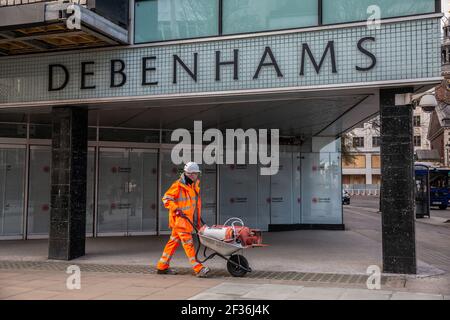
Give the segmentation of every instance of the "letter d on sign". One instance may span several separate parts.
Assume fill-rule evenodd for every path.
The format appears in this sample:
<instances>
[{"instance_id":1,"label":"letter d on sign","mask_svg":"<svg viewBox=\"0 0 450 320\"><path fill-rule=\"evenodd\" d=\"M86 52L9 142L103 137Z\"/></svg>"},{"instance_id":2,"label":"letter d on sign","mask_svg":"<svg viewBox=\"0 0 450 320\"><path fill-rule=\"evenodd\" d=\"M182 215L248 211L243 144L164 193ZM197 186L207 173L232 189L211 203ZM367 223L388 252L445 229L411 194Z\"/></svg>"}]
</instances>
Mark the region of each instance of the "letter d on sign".
<instances>
[{"instance_id":1,"label":"letter d on sign","mask_svg":"<svg viewBox=\"0 0 450 320\"><path fill-rule=\"evenodd\" d=\"M367 269L366 273L370 275L367 280L366 284L368 289L371 290L375 290L373 289L380 290L381 288L381 272L380 268L376 265L372 265L367 268Z\"/></svg>"},{"instance_id":2,"label":"letter d on sign","mask_svg":"<svg viewBox=\"0 0 450 320\"><path fill-rule=\"evenodd\" d=\"M77 290L81 289L81 272L79 267L80 266L72 265L67 268L66 274L72 274L67 278L66 282L66 286L68 290L72 290L77 289Z\"/></svg>"}]
</instances>

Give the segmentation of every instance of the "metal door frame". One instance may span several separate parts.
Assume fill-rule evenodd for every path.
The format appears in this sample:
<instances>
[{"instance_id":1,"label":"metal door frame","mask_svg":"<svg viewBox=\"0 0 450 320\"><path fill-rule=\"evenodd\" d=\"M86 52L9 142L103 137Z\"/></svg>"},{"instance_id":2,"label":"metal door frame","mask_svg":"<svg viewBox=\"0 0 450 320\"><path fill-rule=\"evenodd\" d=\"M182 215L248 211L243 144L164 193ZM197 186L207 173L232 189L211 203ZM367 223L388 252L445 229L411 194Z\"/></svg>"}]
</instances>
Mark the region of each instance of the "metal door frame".
<instances>
[{"instance_id":1,"label":"metal door frame","mask_svg":"<svg viewBox=\"0 0 450 320\"><path fill-rule=\"evenodd\" d=\"M0 236L0 240L22 240L25 238L24 225L26 221L25 207L27 200L26 202L27 185L28 181L27 176L27 172L28 152L26 144L16 144L2 143L0 140L0 149L25 149L25 153L24 164L25 167L23 171L23 187L22 185L23 190L22 209L22 215L21 226L22 234L20 235L4 236Z\"/></svg>"},{"instance_id":2,"label":"metal door frame","mask_svg":"<svg viewBox=\"0 0 450 320\"><path fill-rule=\"evenodd\" d=\"M51 146L50 144L46 144L45 141L41 140L42 144L35 144L30 142L27 147L28 151L27 166L28 173L27 180L28 178L27 185L27 189L28 189L26 201L26 215L27 219L25 229L26 227L26 239L47 239L49 238L49 234L46 235L42 234L30 235L29 232L29 224L28 226L29 218L29 208L30 182L31 172L30 168L31 162L30 160L31 156L31 151L34 150L49 150L51 154ZM51 173L51 160L50 162L50 175ZM51 193L50 195L50 203L51 201ZM49 231L50 229L50 224L49 226ZM50 188L51 190L51 186L50 184ZM50 180L51 182L51 177ZM51 203L50 206L51 208Z\"/></svg>"},{"instance_id":3,"label":"metal door frame","mask_svg":"<svg viewBox=\"0 0 450 320\"><path fill-rule=\"evenodd\" d=\"M157 235L158 233L158 217L159 213L158 206L157 204L156 206L155 229L155 231L135 231L131 232L127 231L127 235L129 236L150 235ZM133 148L133 147L128 149L129 151L129 155L134 151L147 153L156 154L157 167L159 166L159 150L154 148ZM157 168L157 174L156 180L157 186L156 190L157 194L156 195L156 199L160 198L159 197L158 188L159 175L161 173L159 172L159 168Z\"/></svg>"},{"instance_id":4,"label":"metal door frame","mask_svg":"<svg viewBox=\"0 0 450 320\"><path fill-rule=\"evenodd\" d=\"M159 210L158 205L156 211L156 230L154 231L128 232L128 221L129 211L127 214L127 231L121 232L98 232L98 209L99 201L98 194L100 175L100 152L127 152L127 157L129 162L130 154L133 151L138 151L142 152L153 153L157 155L157 162L158 166L157 173L157 193L159 189L159 179L160 175L159 164L159 149L156 144L131 143L121 142L109 142L105 143L101 141L97 143L97 162L96 173L97 177L96 188L96 201L94 206L96 206L94 218L95 228L94 237L124 236L154 235L158 235L158 220Z\"/></svg>"}]
</instances>

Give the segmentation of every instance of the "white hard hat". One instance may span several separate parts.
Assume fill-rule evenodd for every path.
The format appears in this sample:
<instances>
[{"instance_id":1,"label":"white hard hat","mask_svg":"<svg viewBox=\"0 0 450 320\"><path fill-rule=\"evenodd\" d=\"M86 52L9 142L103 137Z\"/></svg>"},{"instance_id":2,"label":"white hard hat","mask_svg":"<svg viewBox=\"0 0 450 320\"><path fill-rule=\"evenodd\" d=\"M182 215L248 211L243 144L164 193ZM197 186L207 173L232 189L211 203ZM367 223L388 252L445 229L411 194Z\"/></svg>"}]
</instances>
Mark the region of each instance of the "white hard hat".
<instances>
[{"instance_id":1,"label":"white hard hat","mask_svg":"<svg viewBox=\"0 0 450 320\"><path fill-rule=\"evenodd\" d=\"M194 162L189 162L185 165L184 170L185 172L190 173L200 173L200 170L198 164Z\"/></svg>"}]
</instances>

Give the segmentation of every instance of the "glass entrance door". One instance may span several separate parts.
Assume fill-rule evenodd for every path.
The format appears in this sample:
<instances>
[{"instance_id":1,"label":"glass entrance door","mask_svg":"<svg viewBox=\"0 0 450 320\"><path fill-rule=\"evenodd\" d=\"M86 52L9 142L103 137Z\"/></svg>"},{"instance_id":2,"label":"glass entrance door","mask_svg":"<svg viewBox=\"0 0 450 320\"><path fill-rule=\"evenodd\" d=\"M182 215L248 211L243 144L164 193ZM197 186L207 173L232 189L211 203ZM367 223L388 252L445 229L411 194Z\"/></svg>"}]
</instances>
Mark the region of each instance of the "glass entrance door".
<instances>
[{"instance_id":1,"label":"glass entrance door","mask_svg":"<svg viewBox=\"0 0 450 320\"><path fill-rule=\"evenodd\" d=\"M47 238L49 230L51 199L51 150L50 146L30 146L29 175L28 215L28 238ZM88 148L87 178L86 226L86 236L92 236L93 214L93 193L95 173L95 148Z\"/></svg>"},{"instance_id":2,"label":"glass entrance door","mask_svg":"<svg viewBox=\"0 0 450 320\"><path fill-rule=\"evenodd\" d=\"M4 146L0 146L0 238L11 238L21 238L23 235L23 209L24 189L25 155L26 151L25 146L22 147L18 146L14 147Z\"/></svg>"},{"instance_id":3,"label":"glass entrance door","mask_svg":"<svg viewBox=\"0 0 450 320\"><path fill-rule=\"evenodd\" d=\"M156 233L157 200L157 151L149 149L109 148L100 148L99 159L99 180L97 229L99 235L117 235L150 234Z\"/></svg>"}]
</instances>

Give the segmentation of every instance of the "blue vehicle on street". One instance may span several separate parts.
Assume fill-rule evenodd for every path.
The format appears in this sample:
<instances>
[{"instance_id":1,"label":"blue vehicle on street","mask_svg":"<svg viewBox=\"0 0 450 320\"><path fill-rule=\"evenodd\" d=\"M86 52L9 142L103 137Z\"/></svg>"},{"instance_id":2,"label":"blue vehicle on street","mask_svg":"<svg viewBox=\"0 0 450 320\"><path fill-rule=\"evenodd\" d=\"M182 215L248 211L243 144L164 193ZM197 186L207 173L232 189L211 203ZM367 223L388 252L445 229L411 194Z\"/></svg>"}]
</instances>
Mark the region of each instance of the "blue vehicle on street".
<instances>
[{"instance_id":1,"label":"blue vehicle on street","mask_svg":"<svg viewBox=\"0 0 450 320\"><path fill-rule=\"evenodd\" d=\"M444 210L448 207L449 195L450 195L449 191L450 185L449 187L450 178L449 180L450 168L430 168L429 172L430 178L429 176L430 182L430 207L439 207L439 209Z\"/></svg>"},{"instance_id":2,"label":"blue vehicle on street","mask_svg":"<svg viewBox=\"0 0 450 320\"><path fill-rule=\"evenodd\" d=\"M450 198L450 168L437 167L429 165L415 164L416 190L416 205L420 202L429 202L429 207L437 207L442 210L445 210L448 206Z\"/></svg>"}]
</instances>

